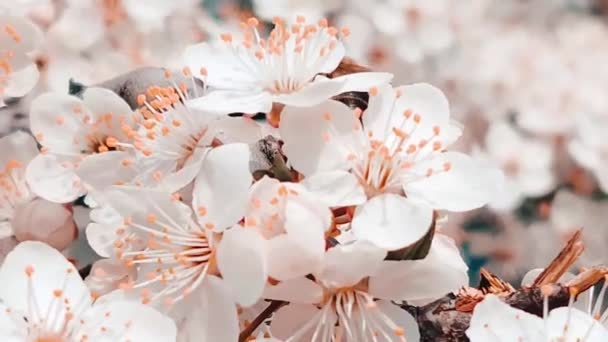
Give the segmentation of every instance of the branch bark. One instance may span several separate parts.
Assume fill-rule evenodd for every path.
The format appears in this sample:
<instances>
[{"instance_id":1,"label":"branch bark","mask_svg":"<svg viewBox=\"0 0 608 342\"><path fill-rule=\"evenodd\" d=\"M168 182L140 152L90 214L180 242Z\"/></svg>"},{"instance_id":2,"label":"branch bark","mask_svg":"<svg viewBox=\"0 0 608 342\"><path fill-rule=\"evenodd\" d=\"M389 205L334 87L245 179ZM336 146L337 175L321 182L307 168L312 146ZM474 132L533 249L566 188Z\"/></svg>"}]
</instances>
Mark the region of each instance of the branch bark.
<instances>
[{"instance_id":1,"label":"branch bark","mask_svg":"<svg viewBox=\"0 0 608 342\"><path fill-rule=\"evenodd\" d=\"M283 306L287 304L287 302L281 301L271 301L269 305L252 321L252 323L247 326L239 335L239 342L245 342L252 334L257 328L259 326L265 321L277 310Z\"/></svg>"}]
</instances>

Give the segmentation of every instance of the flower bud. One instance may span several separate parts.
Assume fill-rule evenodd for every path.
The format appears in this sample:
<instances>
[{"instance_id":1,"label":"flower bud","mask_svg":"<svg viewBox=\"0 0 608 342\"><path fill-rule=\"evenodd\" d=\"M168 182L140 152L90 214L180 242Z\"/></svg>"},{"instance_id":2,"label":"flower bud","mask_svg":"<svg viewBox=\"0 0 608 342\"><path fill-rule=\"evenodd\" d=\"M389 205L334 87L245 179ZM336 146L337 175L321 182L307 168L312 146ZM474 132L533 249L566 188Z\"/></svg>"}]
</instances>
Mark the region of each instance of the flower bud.
<instances>
[{"instance_id":1,"label":"flower bud","mask_svg":"<svg viewBox=\"0 0 608 342\"><path fill-rule=\"evenodd\" d=\"M71 211L61 204L50 202L40 198L37 198L29 202L18 205L15 209L12 220L12 226L15 237L21 242L29 240L40 241L46 243L60 251L64 249L76 238L77 232L73 219Z\"/></svg>"}]
</instances>

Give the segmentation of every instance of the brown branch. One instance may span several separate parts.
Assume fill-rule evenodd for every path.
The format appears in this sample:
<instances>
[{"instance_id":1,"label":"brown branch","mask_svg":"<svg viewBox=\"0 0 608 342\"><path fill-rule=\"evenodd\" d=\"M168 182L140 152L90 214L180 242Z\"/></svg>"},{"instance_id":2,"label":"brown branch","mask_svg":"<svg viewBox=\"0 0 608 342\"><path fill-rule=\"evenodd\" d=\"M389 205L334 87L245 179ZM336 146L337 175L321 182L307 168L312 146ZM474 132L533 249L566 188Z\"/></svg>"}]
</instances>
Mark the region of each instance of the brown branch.
<instances>
[{"instance_id":1,"label":"brown branch","mask_svg":"<svg viewBox=\"0 0 608 342\"><path fill-rule=\"evenodd\" d=\"M564 284L557 284L559 279L576 261L580 256L583 250L580 231L577 231L571 238L559 254L539 276L532 285L516 289L511 286L486 270L482 270L482 279L479 289L471 288L464 288L457 294L449 294L436 301L421 307L405 306L402 307L415 317L419 327L422 342L436 342L468 341L465 333L469 326L470 320L476 304L483 300L484 296L489 293L496 294L511 306L538 316L542 316L545 297L547 298L549 309L560 307L568 305L570 298L587 290L608 276L608 267L600 266L585 270L576 277Z\"/></svg>"},{"instance_id":2,"label":"brown branch","mask_svg":"<svg viewBox=\"0 0 608 342\"><path fill-rule=\"evenodd\" d=\"M288 303L284 301L277 301L273 300L246 328L240 333L238 342L245 342L257 328L259 326L267 319L277 310Z\"/></svg>"},{"instance_id":3,"label":"brown branch","mask_svg":"<svg viewBox=\"0 0 608 342\"><path fill-rule=\"evenodd\" d=\"M539 287L548 284L552 284L557 282L563 274L567 272L583 252L584 247L581 241L581 231L579 228L569 240L566 245L558 255L535 280L532 285L534 287Z\"/></svg>"}]
</instances>

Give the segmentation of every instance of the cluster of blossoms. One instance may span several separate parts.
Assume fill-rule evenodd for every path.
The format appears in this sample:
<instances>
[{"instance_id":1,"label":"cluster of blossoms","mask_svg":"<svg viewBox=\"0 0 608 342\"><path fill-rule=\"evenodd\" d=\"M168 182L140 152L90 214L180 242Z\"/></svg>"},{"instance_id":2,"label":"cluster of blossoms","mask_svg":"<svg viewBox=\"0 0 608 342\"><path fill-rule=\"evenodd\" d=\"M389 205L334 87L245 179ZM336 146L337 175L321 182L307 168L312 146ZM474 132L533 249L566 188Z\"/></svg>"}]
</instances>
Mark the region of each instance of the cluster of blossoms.
<instances>
[{"instance_id":1,"label":"cluster of blossoms","mask_svg":"<svg viewBox=\"0 0 608 342\"><path fill-rule=\"evenodd\" d=\"M406 307L421 307L469 285L469 270L451 233L451 213L466 213L486 205L505 216L527 200L551 193L567 176L556 174L557 147L594 175L601 189L608 187L604 173L601 102L586 98L594 88L565 96L556 113L584 108L586 115L556 119L548 130L533 113L554 111L552 101L538 101L549 93L537 84L527 84L526 97L515 95L517 88L537 75L546 75L560 65L558 88L590 72L566 53L533 62L513 45L500 57L518 62L518 74L506 79L483 67L473 77L438 80L449 95L487 84L507 99L469 154L452 149L466 132L463 124L453 118L443 90L427 83L399 84L403 75L372 71L349 60L346 51L354 32L365 36L360 26L336 28L321 16L341 8L338 3L308 4L302 9L315 20L301 16L272 18L272 30L254 17L224 22L226 27L206 27L195 1L153 1L145 5L138 1L65 1L60 5L49 1L25 0L18 6L0 5L0 106L27 95L30 134L18 130L0 139L0 236L16 244L0 267L0 337L9 341L61 342L70 341L419 341L423 332ZM334 21L372 24L389 41L398 41L393 52L409 67L438 57L467 38L466 44L481 44L466 25L490 9L488 0L470 12L448 0L422 4L412 1L382 1L368 14L360 7ZM491 294L476 305L466 334L471 341L608 341L608 312L602 312L603 287L597 303L579 311L574 293L568 307L549 310L547 289L543 319L518 310ZM590 177L570 178L576 193L561 189L542 212L557 237L572 235L580 224L595 228L605 205L581 196ZM113 77L130 68L160 61L167 69L154 68L89 87L73 84L69 94L50 85L54 65L85 59L97 69L107 54L128 49L132 60L111 66ZM153 56L152 42L174 17L193 21L180 27L176 36L214 34L203 42L186 46L197 39L175 39L174 55ZM592 250L583 264L602 263L605 232L587 233L583 237ZM482 241L472 253L496 252L502 240L469 233L468 242ZM469 123L480 110L477 103L458 103L459 118ZM257 0L255 8L267 19L276 8ZM523 37L535 45L537 36L509 32L508 45ZM556 37L573 44L570 31ZM527 267L548 264L541 256L532 266L526 257ZM98 75L83 80L94 83L105 78ZM539 45L538 49L552 50L552 44ZM580 216L591 209L598 215Z\"/></svg>"}]
</instances>

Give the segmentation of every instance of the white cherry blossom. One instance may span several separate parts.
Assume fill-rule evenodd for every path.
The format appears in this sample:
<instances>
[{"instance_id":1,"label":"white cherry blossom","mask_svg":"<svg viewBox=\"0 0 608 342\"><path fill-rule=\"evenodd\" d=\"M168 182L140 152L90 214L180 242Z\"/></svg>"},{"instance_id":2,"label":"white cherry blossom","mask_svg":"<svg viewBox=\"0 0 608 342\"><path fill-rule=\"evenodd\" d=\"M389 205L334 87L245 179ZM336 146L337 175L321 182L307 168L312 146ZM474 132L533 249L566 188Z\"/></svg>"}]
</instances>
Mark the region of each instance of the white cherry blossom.
<instances>
[{"instance_id":1,"label":"white cherry blossom","mask_svg":"<svg viewBox=\"0 0 608 342\"><path fill-rule=\"evenodd\" d=\"M556 177L553 169L554 153L551 145L542 140L524 136L504 120L492 122L485 138L485 150L476 156L502 169L505 175L505 181L501 191L497 193L490 205L495 208L502 210L512 210L521 204L525 197L538 197L548 194L556 185Z\"/></svg>"},{"instance_id":2,"label":"white cherry blossom","mask_svg":"<svg viewBox=\"0 0 608 342\"><path fill-rule=\"evenodd\" d=\"M42 147L41 154L32 160L28 167L26 177L33 191L39 196L51 201L62 203L71 201L86 193L90 189L101 190L108 186L129 182L136 174L136 170L132 168L134 147L131 142L137 122L141 121L139 113L132 111L125 101L111 91L103 88L88 88L83 95L83 100L74 96L52 93L48 93L41 95L33 101L30 118L32 132Z\"/></svg>"},{"instance_id":3,"label":"white cherry blossom","mask_svg":"<svg viewBox=\"0 0 608 342\"><path fill-rule=\"evenodd\" d=\"M502 177L498 171L484 166L463 153L444 151L461 135L462 127L450 120L448 104L441 91L427 84L415 84L394 89L388 85L370 90L369 106L363 114L358 110L353 111L341 103L330 100L310 108L286 107L280 125L280 132L285 142L284 149L292 166L306 176L303 182L307 188L318 194L330 206L357 206L351 226L354 235L390 250L402 248L419 240L430 228L434 210L465 211L480 207L489 201ZM359 118L362 114L362 125Z\"/></svg>"},{"instance_id":4,"label":"white cherry blossom","mask_svg":"<svg viewBox=\"0 0 608 342\"><path fill-rule=\"evenodd\" d=\"M289 280L267 288L265 296L269 298L290 301L289 305L277 311L271 325L271 331L276 338L292 341L327 341L341 338L346 341L360 341L378 338L388 341L415 341L420 337L415 320L405 311L390 302L407 300L416 301L431 301L468 283L466 268L453 242L444 236L438 236L433 242L429 255L424 260L410 261L385 261L386 252L365 241L359 241L345 245L339 245L329 249L325 254L322 269L311 278L306 277ZM441 260L452 260L448 263L438 262Z\"/></svg>"},{"instance_id":5,"label":"white cherry blossom","mask_svg":"<svg viewBox=\"0 0 608 342\"><path fill-rule=\"evenodd\" d=\"M505 303L497 296L491 294L475 306L469 329L465 332L472 342L490 341L511 342L521 341L540 342L574 342L583 341L587 342L604 341L608 338L608 329L590 315L571 306L556 308L549 312L545 305L544 319L512 307Z\"/></svg>"},{"instance_id":6,"label":"white cherry blossom","mask_svg":"<svg viewBox=\"0 0 608 342\"><path fill-rule=\"evenodd\" d=\"M317 24L308 24L304 17L298 17L295 24L290 25L278 17L274 22L275 26L267 38L262 38L257 28L259 24L258 19L252 18L242 25L243 38L240 42L230 34L222 34L222 42L213 45L203 43L189 47L185 54L186 63L193 70L201 70L201 76L211 89L211 93L206 97L190 101L189 105L205 109L211 101L215 107L223 109L227 112L269 113L274 103L297 106L311 106L346 91L364 91L373 86L390 81L393 75L386 73L363 72L330 79L323 75L333 72L342 60L345 53L340 37L348 35L348 29L339 30L328 25L327 20L323 19Z\"/></svg>"},{"instance_id":7,"label":"white cherry blossom","mask_svg":"<svg viewBox=\"0 0 608 342\"><path fill-rule=\"evenodd\" d=\"M0 317L0 337L6 341L68 341L72 342L85 340L98 341L154 341L165 342L176 341L176 325L168 318L151 308L137 303L107 300L93 298L75 268L59 252L40 242L24 242L16 247L6 258L0 270L0 278L3 285L0 291L0 306L2 310Z\"/></svg>"}]
</instances>

